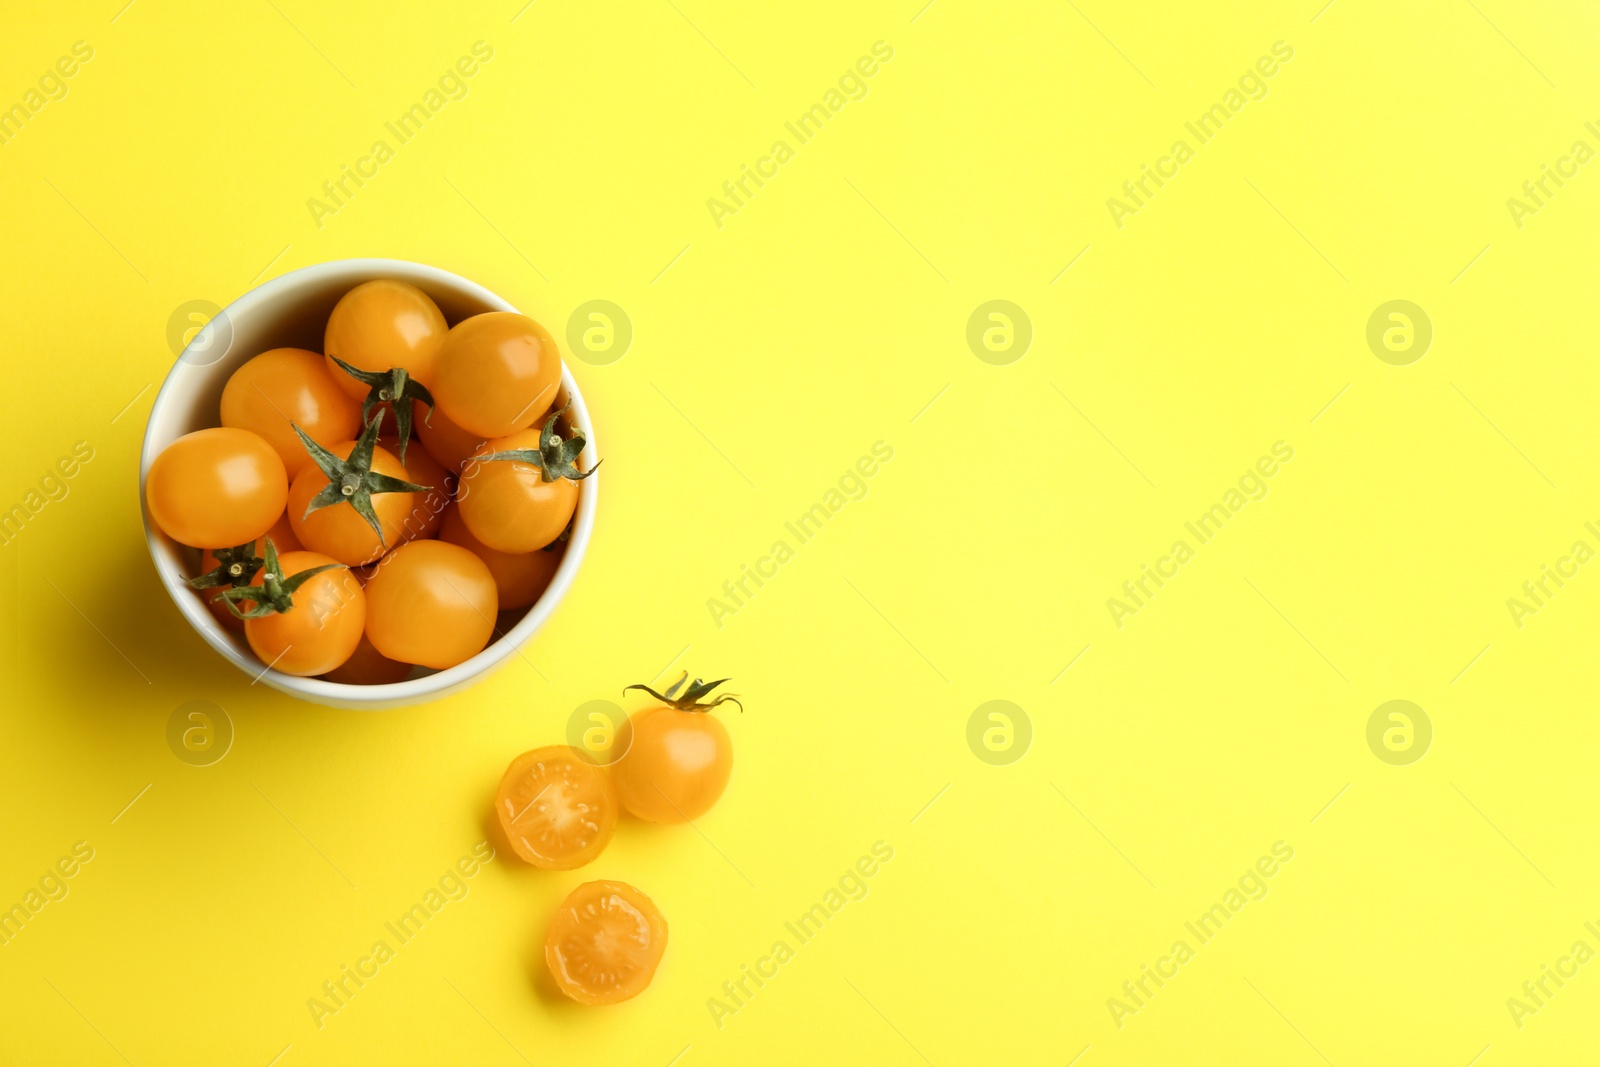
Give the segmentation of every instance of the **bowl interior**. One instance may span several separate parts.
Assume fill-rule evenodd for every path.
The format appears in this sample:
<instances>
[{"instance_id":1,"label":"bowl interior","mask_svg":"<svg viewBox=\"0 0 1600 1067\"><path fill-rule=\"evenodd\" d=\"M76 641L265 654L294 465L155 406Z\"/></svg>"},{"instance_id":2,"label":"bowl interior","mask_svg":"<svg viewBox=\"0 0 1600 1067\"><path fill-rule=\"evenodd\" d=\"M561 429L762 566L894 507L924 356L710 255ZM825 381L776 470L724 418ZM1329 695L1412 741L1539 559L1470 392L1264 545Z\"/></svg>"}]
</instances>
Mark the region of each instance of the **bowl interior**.
<instances>
[{"instance_id":1,"label":"bowl interior","mask_svg":"<svg viewBox=\"0 0 1600 1067\"><path fill-rule=\"evenodd\" d=\"M140 498L151 462L167 445L186 433L219 424L219 406L224 385L235 370L258 353L277 347L300 347L321 353L325 323L334 305L349 289L369 279L392 278L418 286L436 302L450 325L484 311L517 311L515 307L481 286L436 268L399 260L341 260L296 270L248 292L220 312L193 340L173 367L152 406L141 457ZM199 559L195 550L175 543L154 525L145 506L144 521L151 552L161 579L184 616L218 652L264 684L315 702L362 709L377 709L433 699L463 687L510 656L544 622L569 587L586 548L593 522L598 474L579 483L579 501L571 537L549 589L508 628L496 623L502 635L469 661L436 673L418 668L410 680L387 685L356 686L285 675L267 668L242 641L227 632L185 584ZM591 433L581 462L588 467L596 462L596 448L586 408L568 369L563 368L561 403L571 400L574 421Z\"/></svg>"}]
</instances>

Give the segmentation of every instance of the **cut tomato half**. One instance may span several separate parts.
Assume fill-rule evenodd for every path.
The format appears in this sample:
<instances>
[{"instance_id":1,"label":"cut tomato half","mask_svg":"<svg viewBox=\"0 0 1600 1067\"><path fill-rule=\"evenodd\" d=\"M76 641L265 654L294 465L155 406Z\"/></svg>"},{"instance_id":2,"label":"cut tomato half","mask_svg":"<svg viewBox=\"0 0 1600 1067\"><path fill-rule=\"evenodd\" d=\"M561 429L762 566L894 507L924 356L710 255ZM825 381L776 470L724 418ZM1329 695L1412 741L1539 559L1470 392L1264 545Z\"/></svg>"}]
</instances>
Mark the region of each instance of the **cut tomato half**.
<instances>
[{"instance_id":1,"label":"cut tomato half","mask_svg":"<svg viewBox=\"0 0 1600 1067\"><path fill-rule=\"evenodd\" d=\"M563 901L552 922L545 944L546 962L559 988L568 997L583 1004L600 1005L617 1003L635 997L650 984L667 944L667 924L649 897L629 884L613 881L593 881L579 886Z\"/></svg>"},{"instance_id":2,"label":"cut tomato half","mask_svg":"<svg viewBox=\"0 0 1600 1067\"><path fill-rule=\"evenodd\" d=\"M568 745L554 745L534 750L517 757L507 770L496 793L495 806L502 827L514 851L521 859L542 869L565 870L581 867L595 859L610 841L617 822L619 801L607 773Z\"/></svg>"}]
</instances>

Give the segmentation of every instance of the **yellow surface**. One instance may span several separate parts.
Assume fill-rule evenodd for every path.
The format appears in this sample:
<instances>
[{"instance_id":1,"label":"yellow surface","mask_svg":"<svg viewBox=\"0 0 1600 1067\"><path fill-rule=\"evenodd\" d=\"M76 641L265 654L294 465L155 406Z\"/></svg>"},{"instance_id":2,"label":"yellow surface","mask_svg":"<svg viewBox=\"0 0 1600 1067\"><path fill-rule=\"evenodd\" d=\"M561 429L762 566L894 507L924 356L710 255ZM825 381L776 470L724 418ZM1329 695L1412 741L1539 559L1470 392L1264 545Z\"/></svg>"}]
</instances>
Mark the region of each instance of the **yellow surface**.
<instances>
[{"instance_id":1,"label":"yellow surface","mask_svg":"<svg viewBox=\"0 0 1600 1067\"><path fill-rule=\"evenodd\" d=\"M1593 5L1353 0L1192 4L831 2L780 8L706 0L343 5L106 0L8 16L0 42L0 107L26 94L80 40L94 52L0 149L5 456L0 506L40 506L0 553L5 678L0 904L23 903L60 857L75 873L0 950L0 1060L10 1064L672 1063L1545 1064L1589 1059L1600 1011L1600 885L1593 776L1600 564L1561 563L1577 541L1599 549L1593 240L1600 217ZM136 482L141 426L170 363L168 316L191 299L226 303L263 279L318 261L374 254L432 263L481 281L564 336L572 309L601 298L627 309L632 348L609 366L575 362L607 465L589 561L555 621L496 677L439 704L370 716L295 703L236 673L190 632L157 584L141 536ZM591 869L546 875L498 855L404 945L386 931L486 836L490 792L514 754L562 738L573 709L678 666L735 679L748 711L722 710L738 749L730 790L696 828L626 825ZM640 885L669 917L672 938L654 985L635 1002L598 1012L551 999L536 947L556 901L594 876ZM189 700L224 708L236 735L219 763L191 767L168 749L168 719ZM1420 361L1393 366L1367 347L1368 317L1391 299L1425 308L1435 336ZM965 339L973 309L998 298L1026 309L1032 348L1007 366L979 360ZM1033 739L1022 760L994 766L967 745L969 716L993 699L1025 708ZM1425 758L1395 766L1367 745L1368 718L1390 699L1414 702L1433 728ZM478 42L493 52L408 142L386 131ZM1259 81L1207 144L1186 130L1281 41L1293 54ZM307 1006L383 940L393 955L332 1015ZM707 606L747 566L777 571L729 614ZM1574 571L1527 615L1507 605L1547 565ZM851 99L827 94L881 40L893 51ZM854 895L827 895L877 841L893 851ZM1148 165L1170 174L1131 214L1107 206ZM827 495L879 441L893 454L849 497ZM707 205L748 166L777 172L727 211ZM372 175L328 211L307 206L348 164ZM28 495L80 441L94 457L43 495ZM1205 544L1185 527L1218 502L1235 515ZM785 925L830 900L837 912L805 943ZM823 132L802 143L784 124L833 101ZM806 544L784 526L819 502L831 517ZM1120 590L1149 565L1174 574L1136 603ZM1521 189L1548 165L1570 176L1537 205ZM1186 928L1216 903L1233 912L1207 943ZM777 974L729 1000L746 964ZM1176 974L1133 999L1146 965ZM1247 478L1280 441L1293 458Z\"/></svg>"}]
</instances>

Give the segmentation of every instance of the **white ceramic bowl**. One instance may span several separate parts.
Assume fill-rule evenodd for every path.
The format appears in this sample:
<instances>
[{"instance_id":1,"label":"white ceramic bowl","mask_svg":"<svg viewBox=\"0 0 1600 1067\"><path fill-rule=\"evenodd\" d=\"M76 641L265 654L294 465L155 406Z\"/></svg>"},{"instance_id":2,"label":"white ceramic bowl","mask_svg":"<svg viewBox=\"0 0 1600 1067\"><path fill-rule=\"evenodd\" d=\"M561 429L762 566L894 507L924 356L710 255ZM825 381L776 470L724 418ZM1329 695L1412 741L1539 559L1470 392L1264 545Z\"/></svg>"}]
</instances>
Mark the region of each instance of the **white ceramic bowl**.
<instances>
[{"instance_id":1,"label":"white ceramic bowl","mask_svg":"<svg viewBox=\"0 0 1600 1067\"><path fill-rule=\"evenodd\" d=\"M595 521L598 474L582 481L572 532L561 562L546 592L506 634L469 660L454 667L393 684L361 686L293 676L269 669L243 642L227 632L187 584L190 551L170 540L152 521L145 502L144 483L153 459L176 438L195 430L218 425L220 396L231 373L254 355L273 347L299 347L322 352L324 325L333 306L351 288L371 279L388 278L412 283L433 298L451 325L474 313L519 310L485 288L449 272L404 260L352 259L314 265L280 276L240 296L196 335L167 376L153 404L143 443L140 468L140 496L148 545L160 579L182 615L216 652L254 679L305 701L358 710L377 710L428 701L465 688L512 656L546 621L567 592L584 557ZM571 401L574 422L589 434L582 464L593 467L598 457L588 410L569 369L563 367L562 397Z\"/></svg>"}]
</instances>

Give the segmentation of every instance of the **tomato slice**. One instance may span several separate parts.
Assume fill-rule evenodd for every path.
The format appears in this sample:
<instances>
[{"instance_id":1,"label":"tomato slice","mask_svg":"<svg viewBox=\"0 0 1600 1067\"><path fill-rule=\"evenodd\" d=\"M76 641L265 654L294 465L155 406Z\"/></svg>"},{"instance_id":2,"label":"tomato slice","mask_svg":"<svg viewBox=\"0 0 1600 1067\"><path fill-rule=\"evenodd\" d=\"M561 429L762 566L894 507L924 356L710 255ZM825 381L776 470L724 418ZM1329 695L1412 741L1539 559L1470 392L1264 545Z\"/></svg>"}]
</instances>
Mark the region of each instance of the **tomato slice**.
<instances>
[{"instance_id":1,"label":"tomato slice","mask_svg":"<svg viewBox=\"0 0 1600 1067\"><path fill-rule=\"evenodd\" d=\"M576 750L563 744L533 750L516 758L506 772L496 793L495 804L500 823L514 851L525 861L543 869L566 870L586 865L598 856L611 839L618 818L619 802L608 775Z\"/></svg>"},{"instance_id":2,"label":"tomato slice","mask_svg":"<svg viewBox=\"0 0 1600 1067\"><path fill-rule=\"evenodd\" d=\"M582 1004L597 1005L618 1003L636 996L649 985L666 948L667 924L649 897L629 884L613 881L594 881L579 886L563 901L552 922L545 944L546 963L563 994Z\"/></svg>"}]
</instances>

